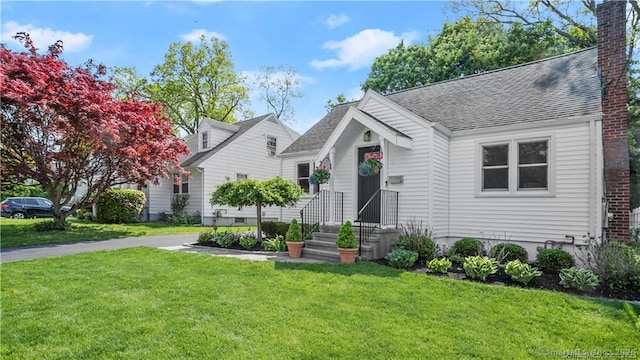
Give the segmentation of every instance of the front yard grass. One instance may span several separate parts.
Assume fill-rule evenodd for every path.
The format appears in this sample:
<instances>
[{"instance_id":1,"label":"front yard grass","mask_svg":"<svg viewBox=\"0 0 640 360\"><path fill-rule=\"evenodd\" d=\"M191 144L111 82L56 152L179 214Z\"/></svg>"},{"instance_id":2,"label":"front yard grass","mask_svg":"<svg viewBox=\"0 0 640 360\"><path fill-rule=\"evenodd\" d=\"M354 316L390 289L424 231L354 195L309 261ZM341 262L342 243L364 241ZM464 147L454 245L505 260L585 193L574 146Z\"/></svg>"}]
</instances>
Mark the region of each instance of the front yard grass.
<instances>
[{"instance_id":1,"label":"front yard grass","mask_svg":"<svg viewBox=\"0 0 640 360\"><path fill-rule=\"evenodd\" d=\"M65 231L57 231L39 232L35 230L35 223L46 221L51 221L51 219L26 219L20 220L0 218L0 248L49 244L54 243L65 243L90 240L105 240L119 238L147 236L199 233L206 228L201 226L176 226L155 222L144 222L132 224L100 224L72 219L69 220L73 225L72 229ZM242 231L256 228L244 227L232 227L233 231ZM222 226L219 230L225 230Z\"/></svg>"},{"instance_id":2,"label":"front yard grass","mask_svg":"<svg viewBox=\"0 0 640 360\"><path fill-rule=\"evenodd\" d=\"M560 293L495 286L404 272L365 262L348 265L257 262L148 248L133 248L2 264L0 358L5 359L329 359L503 359L556 358L569 351L591 351L603 353L640 352L640 331L635 327L640 307L620 302L588 299Z\"/></svg>"}]
</instances>

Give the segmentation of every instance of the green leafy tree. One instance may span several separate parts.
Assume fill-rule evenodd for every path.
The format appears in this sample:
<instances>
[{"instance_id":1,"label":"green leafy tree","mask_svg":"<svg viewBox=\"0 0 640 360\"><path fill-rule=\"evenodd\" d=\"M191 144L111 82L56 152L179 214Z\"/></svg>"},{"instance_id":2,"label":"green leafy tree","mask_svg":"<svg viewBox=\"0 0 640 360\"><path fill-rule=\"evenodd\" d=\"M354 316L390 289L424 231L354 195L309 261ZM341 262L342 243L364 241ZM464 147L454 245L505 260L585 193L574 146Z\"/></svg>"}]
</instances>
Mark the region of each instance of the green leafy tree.
<instances>
[{"instance_id":1,"label":"green leafy tree","mask_svg":"<svg viewBox=\"0 0 640 360\"><path fill-rule=\"evenodd\" d=\"M210 199L211 205L224 205L236 207L240 209L247 206L256 206L257 230L258 238L261 238L262 230L262 206L292 206L298 202L303 193L302 187L288 180L283 179L279 177L275 177L264 181L260 181L253 179L246 179L235 181L228 181L223 184L217 186Z\"/></svg>"},{"instance_id":2,"label":"green leafy tree","mask_svg":"<svg viewBox=\"0 0 640 360\"><path fill-rule=\"evenodd\" d=\"M386 54L375 59L367 79L362 85L362 90L372 89L381 93L387 93L408 88L425 85L432 82L428 69L429 61L427 46L420 44L405 47L402 41L398 46L392 49Z\"/></svg>"},{"instance_id":3,"label":"green leafy tree","mask_svg":"<svg viewBox=\"0 0 640 360\"><path fill-rule=\"evenodd\" d=\"M294 121L295 110L291 103L291 99L304 97L304 93L299 88L300 86L299 77L294 68L281 65L280 67L268 66L261 67L259 72L255 79L255 83L261 90L261 99L267 102L269 108L273 110L277 118L281 121L290 123Z\"/></svg>"},{"instance_id":4,"label":"green leafy tree","mask_svg":"<svg viewBox=\"0 0 640 360\"><path fill-rule=\"evenodd\" d=\"M170 44L169 50L162 64L156 66L151 74L151 82L145 89L152 100L167 104L167 113L170 117L175 127L183 130L188 134L196 133L201 118L206 117L216 120L232 123L237 122L237 115L243 118L251 116L251 112L243 108L248 102L248 96L244 78L236 75L227 43L215 37L209 40L203 35L198 45L191 42Z\"/></svg>"},{"instance_id":5,"label":"green leafy tree","mask_svg":"<svg viewBox=\"0 0 640 360\"><path fill-rule=\"evenodd\" d=\"M151 99L147 91L148 84L148 80L139 74L135 67L113 67L109 69L113 80L113 82L117 87L114 91L114 97L123 100L128 97L135 96L146 99Z\"/></svg>"},{"instance_id":6,"label":"green leafy tree","mask_svg":"<svg viewBox=\"0 0 640 360\"><path fill-rule=\"evenodd\" d=\"M628 132L630 167L630 173L631 177L630 182L631 208L635 208L640 207L640 61L636 61L631 64L629 72L628 95Z\"/></svg>"}]
</instances>

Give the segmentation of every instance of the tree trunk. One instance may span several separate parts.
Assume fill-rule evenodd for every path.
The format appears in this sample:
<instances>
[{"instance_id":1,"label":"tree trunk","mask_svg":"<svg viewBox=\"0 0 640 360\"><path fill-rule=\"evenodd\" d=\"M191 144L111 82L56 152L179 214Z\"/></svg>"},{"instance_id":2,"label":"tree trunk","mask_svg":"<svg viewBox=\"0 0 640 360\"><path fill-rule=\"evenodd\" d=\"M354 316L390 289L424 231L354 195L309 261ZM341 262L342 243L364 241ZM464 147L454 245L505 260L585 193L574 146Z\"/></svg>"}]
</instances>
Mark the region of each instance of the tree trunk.
<instances>
[{"instance_id":1,"label":"tree trunk","mask_svg":"<svg viewBox=\"0 0 640 360\"><path fill-rule=\"evenodd\" d=\"M256 204L257 214L257 218L256 216L257 222L257 239L260 243L262 240L262 226L261 221L262 223L261 207L261 203L259 200Z\"/></svg>"}]
</instances>

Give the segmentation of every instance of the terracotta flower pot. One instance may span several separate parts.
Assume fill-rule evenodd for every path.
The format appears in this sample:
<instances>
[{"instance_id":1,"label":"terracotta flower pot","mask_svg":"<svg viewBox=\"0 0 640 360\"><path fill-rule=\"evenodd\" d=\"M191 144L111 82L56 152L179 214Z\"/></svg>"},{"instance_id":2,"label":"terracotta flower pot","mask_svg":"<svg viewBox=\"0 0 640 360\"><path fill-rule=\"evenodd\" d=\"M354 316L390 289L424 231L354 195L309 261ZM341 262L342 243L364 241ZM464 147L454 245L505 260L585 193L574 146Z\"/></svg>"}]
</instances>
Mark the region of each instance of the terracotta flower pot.
<instances>
[{"instance_id":1,"label":"terracotta flower pot","mask_svg":"<svg viewBox=\"0 0 640 360\"><path fill-rule=\"evenodd\" d=\"M289 255L289 257L294 258L300 258L304 242L292 242L286 241L287 246Z\"/></svg>"},{"instance_id":2,"label":"terracotta flower pot","mask_svg":"<svg viewBox=\"0 0 640 360\"><path fill-rule=\"evenodd\" d=\"M340 257L341 263L354 263L357 255L358 253L358 248L348 248L346 249L342 248L338 248L338 250Z\"/></svg>"}]
</instances>

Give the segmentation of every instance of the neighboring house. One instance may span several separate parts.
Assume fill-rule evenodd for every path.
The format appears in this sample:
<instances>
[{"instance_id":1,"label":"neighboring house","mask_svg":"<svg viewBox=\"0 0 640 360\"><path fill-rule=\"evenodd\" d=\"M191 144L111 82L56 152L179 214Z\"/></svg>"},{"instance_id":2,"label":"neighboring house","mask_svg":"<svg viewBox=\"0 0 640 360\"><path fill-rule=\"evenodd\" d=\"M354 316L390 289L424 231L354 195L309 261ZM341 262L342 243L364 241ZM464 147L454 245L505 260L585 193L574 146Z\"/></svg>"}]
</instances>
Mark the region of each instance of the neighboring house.
<instances>
[{"instance_id":1,"label":"neighboring house","mask_svg":"<svg viewBox=\"0 0 640 360\"><path fill-rule=\"evenodd\" d=\"M178 194L189 194L189 202L185 212L191 214L200 213L204 225L212 225L215 218L217 225L256 225L256 207L246 207L241 210L222 206L212 206L209 202L210 197L216 186L223 183L229 179L233 181L248 178L264 180L280 175L280 159L276 156L299 136L296 132L279 122L273 113L232 124L206 119L201 120L197 133L185 137L185 141L192 153L181 160L181 166L191 173L191 177L184 177L176 183L173 179L163 180L159 186L150 185L146 187L148 220L157 220L160 213L171 214L171 199ZM280 208L263 208L263 220L274 220L280 217Z\"/></svg>"},{"instance_id":2,"label":"neighboring house","mask_svg":"<svg viewBox=\"0 0 640 360\"><path fill-rule=\"evenodd\" d=\"M599 236L607 230L610 237L628 237L628 160L624 163L626 123L626 101L624 27L624 2L604 2L617 14L600 13L599 21L618 21L618 27L599 29L599 41L603 46L508 68L383 95L369 90L360 101L339 105L282 152L282 175L300 184L308 194L297 207L283 210L283 220L304 217L303 222L337 224L347 220L358 221L371 228L394 228L415 219L435 230L436 241L446 247L463 237L514 242L524 245L533 259L539 247L557 246L574 247L569 243L583 244L586 234ZM358 165L367 153L382 154L383 167L378 175L358 176ZM307 183L313 167L322 163L331 168L330 182L317 189ZM387 243L370 254L381 257L389 247Z\"/></svg>"}]
</instances>

